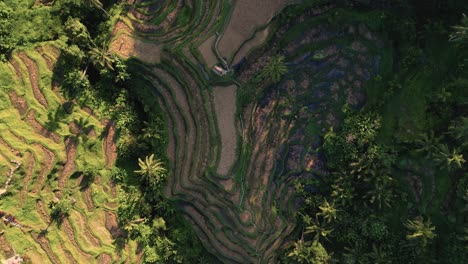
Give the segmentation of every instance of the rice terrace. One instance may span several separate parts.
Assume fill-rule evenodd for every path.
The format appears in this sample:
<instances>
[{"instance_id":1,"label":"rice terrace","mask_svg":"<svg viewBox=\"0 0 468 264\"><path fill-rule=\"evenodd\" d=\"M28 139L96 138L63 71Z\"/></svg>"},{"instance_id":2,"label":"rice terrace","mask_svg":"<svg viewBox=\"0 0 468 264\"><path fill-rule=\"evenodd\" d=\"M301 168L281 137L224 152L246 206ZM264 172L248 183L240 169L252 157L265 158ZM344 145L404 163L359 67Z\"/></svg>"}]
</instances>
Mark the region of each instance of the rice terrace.
<instances>
[{"instance_id":1,"label":"rice terrace","mask_svg":"<svg viewBox=\"0 0 468 264\"><path fill-rule=\"evenodd\" d=\"M468 263L468 172L465 160L468 154L468 32L468 5L461 0L141 0L0 0L0 219L0 260L4 263L398 263Z\"/></svg>"}]
</instances>

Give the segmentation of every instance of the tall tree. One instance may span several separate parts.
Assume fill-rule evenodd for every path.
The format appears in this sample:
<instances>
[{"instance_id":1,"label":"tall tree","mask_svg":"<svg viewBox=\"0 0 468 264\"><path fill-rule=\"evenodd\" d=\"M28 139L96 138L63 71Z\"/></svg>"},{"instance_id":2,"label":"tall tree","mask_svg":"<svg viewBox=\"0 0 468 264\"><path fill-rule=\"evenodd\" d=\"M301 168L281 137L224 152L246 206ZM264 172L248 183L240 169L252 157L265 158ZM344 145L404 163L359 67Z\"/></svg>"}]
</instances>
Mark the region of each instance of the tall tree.
<instances>
[{"instance_id":1,"label":"tall tree","mask_svg":"<svg viewBox=\"0 0 468 264\"><path fill-rule=\"evenodd\" d=\"M436 161L440 163L441 165L446 167L450 170L463 167L462 166L462 164L466 162L463 156L459 151L459 150L455 148L450 151L447 145L441 143L439 152L436 157Z\"/></svg>"},{"instance_id":2,"label":"tall tree","mask_svg":"<svg viewBox=\"0 0 468 264\"><path fill-rule=\"evenodd\" d=\"M430 220L429 218L426 222L422 217L418 217L413 220L409 220L409 218L407 221L404 225L407 229L409 233L407 234L406 238L409 240L419 240L423 248L425 248L429 241L435 238L436 234L434 233L435 229Z\"/></svg>"},{"instance_id":3,"label":"tall tree","mask_svg":"<svg viewBox=\"0 0 468 264\"><path fill-rule=\"evenodd\" d=\"M450 36L449 40L454 42L467 43L468 43L468 17L464 14L463 14L460 25L454 26L454 32L451 33Z\"/></svg>"},{"instance_id":4,"label":"tall tree","mask_svg":"<svg viewBox=\"0 0 468 264\"><path fill-rule=\"evenodd\" d=\"M13 10L6 5L3 1L0 1L0 61L6 60L6 56L14 47L16 42L13 38L12 29L13 14Z\"/></svg>"},{"instance_id":5,"label":"tall tree","mask_svg":"<svg viewBox=\"0 0 468 264\"><path fill-rule=\"evenodd\" d=\"M100 48L96 46L90 49L89 54L90 61L97 69L102 70L114 70L113 63L115 62L115 58L112 52L109 51L107 43L103 43L102 48ZM86 74L89 64L90 63L88 63L82 74L81 79L83 79Z\"/></svg>"},{"instance_id":6,"label":"tall tree","mask_svg":"<svg viewBox=\"0 0 468 264\"><path fill-rule=\"evenodd\" d=\"M154 158L154 153L149 156L145 157L145 161L140 158L138 160L140 170L134 171L142 176L143 176L142 180L144 184L148 184L153 188L159 188L161 184L165 179L166 173L165 175L166 170L163 166L163 162L158 159L156 161Z\"/></svg>"},{"instance_id":7,"label":"tall tree","mask_svg":"<svg viewBox=\"0 0 468 264\"><path fill-rule=\"evenodd\" d=\"M260 74L263 78L269 78L275 83L279 82L284 74L288 72L288 70L285 64L284 63L284 56L275 56L270 59L270 60L268 64L263 68Z\"/></svg>"}]
</instances>

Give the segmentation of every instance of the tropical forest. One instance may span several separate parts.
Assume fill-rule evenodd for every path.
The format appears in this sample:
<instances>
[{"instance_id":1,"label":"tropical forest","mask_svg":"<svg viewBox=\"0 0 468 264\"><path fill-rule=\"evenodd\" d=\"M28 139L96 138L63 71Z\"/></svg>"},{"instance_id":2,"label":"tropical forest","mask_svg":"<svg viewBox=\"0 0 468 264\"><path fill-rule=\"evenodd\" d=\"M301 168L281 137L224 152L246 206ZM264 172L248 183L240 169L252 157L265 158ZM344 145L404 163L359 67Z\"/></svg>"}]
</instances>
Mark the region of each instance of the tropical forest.
<instances>
[{"instance_id":1,"label":"tropical forest","mask_svg":"<svg viewBox=\"0 0 468 264\"><path fill-rule=\"evenodd\" d=\"M174 263L201 264L393 264L468 264L468 0L0 0L0 262L7 264Z\"/></svg>"}]
</instances>

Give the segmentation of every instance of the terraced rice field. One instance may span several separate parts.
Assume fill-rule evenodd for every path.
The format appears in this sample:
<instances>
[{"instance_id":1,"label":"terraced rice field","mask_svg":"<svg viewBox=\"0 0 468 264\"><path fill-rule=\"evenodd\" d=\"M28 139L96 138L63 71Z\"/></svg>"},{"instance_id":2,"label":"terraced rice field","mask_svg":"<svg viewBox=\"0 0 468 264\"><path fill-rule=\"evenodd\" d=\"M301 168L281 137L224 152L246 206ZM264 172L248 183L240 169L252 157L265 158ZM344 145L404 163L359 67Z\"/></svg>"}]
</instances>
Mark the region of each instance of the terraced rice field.
<instances>
[{"instance_id":1,"label":"terraced rice field","mask_svg":"<svg viewBox=\"0 0 468 264\"><path fill-rule=\"evenodd\" d=\"M15 52L8 62L0 63L1 76L0 85L0 169L3 176L0 189L0 204L1 210L15 217L20 226L7 226L1 221L1 229L5 231L0 237L0 254L3 259L11 257L16 253L32 263L114 263L118 261L137 262L136 244L132 244L120 252L114 246L114 230L119 228L115 220L116 202L116 190L109 178L109 173L106 169L113 165L116 157L115 148L115 136L112 124L89 113L75 104L70 113L65 112L65 100L58 92L58 84L52 82L53 69L59 55L58 49L51 43L31 49ZM73 204L69 218L65 220L60 228L51 223L49 203L60 200L69 200ZM98 172L95 184L86 185L82 171L91 168ZM86 128L80 126L80 119L88 121ZM11 178L5 177L11 169ZM105 215L114 216L108 219Z\"/></svg>"},{"instance_id":2,"label":"terraced rice field","mask_svg":"<svg viewBox=\"0 0 468 264\"><path fill-rule=\"evenodd\" d=\"M206 247L224 263L273 263L283 243L296 226L294 213L296 206L292 184L293 180L302 177L313 177L312 173L321 171L321 159L314 151L320 144L319 134L339 122L342 104L346 102L353 107L358 107L364 100L363 84L379 71L385 48L376 35L356 18L339 27L326 23L339 9L328 3L318 4L286 25L282 25L274 32L267 31L261 34L271 34L270 48L257 57L247 58L246 66L238 74L237 89L241 89L265 64L270 56L277 53L285 56L289 71L279 84L257 89L266 89L263 97L241 109L232 108L232 95L220 95L213 82L217 77L199 65L213 65L213 54L199 54L213 51L211 43L216 32L223 35L218 47L222 56L229 58L237 52L258 26L264 26L287 1L274 1L271 10L262 10L262 5L253 5L241 0L230 6L229 1L137 1L126 15L122 16L115 32L117 43L120 27L126 34L141 38L156 45L162 45L161 63L138 64L138 70L151 88L165 114L169 134L168 155L172 172L165 194L176 201ZM174 18L184 4L190 7L192 16L187 24L178 24ZM263 14L247 25L239 25L243 14L253 18L253 14ZM250 48L241 52L249 55ZM253 46L262 44L260 40Z\"/></svg>"}]
</instances>

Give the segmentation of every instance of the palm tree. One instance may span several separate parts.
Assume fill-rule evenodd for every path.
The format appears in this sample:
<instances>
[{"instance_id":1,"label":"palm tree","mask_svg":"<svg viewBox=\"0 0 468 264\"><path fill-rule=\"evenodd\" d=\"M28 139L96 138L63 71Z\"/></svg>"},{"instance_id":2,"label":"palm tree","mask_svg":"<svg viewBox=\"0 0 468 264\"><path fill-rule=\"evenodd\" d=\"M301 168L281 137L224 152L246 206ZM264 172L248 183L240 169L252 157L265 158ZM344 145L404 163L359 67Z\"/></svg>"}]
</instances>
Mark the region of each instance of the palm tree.
<instances>
[{"instance_id":1,"label":"palm tree","mask_svg":"<svg viewBox=\"0 0 468 264\"><path fill-rule=\"evenodd\" d=\"M288 72L288 70L285 64L284 63L284 56L275 56L271 58L269 63L262 69L260 75L264 78L271 78L271 80L275 83L279 82L284 74Z\"/></svg>"},{"instance_id":2,"label":"palm tree","mask_svg":"<svg viewBox=\"0 0 468 264\"><path fill-rule=\"evenodd\" d=\"M110 52L108 48L108 43L103 43L102 48L94 47L90 49L89 54L90 62L97 68L101 70L103 69L107 69L114 70L113 64L115 60L113 53ZM82 74L81 79L83 79L87 71L89 64L89 62Z\"/></svg>"},{"instance_id":3,"label":"palm tree","mask_svg":"<svg viewBox=\"0 0 468 264\"><path fill-rule=\"evenodd\" d=\"M464 13L461 22L461 24L457 26L454 26L455 31L450 34L450 36L449 41L458 42L468 42L468 18Z\"/></svg>"},{"instance_id":4,"label":"palm tree","mask_svg":"<svg viewBox=\"0 0 468 264\"><path fill-rule=\"evenodd\" d=\"M294 242L294 250L287 255L292 258L299 263L309 263L309 259L313 258L312 257L312 253L309 246L307 246L303 239Z\"/></svg>"},{"instance_id":5,"label":"palm tree","mask_svg":"<svg viewBox=\"0 0 468 264\"><path fill-rule=\"evenodd\" d=\"M441 137L437 137L434 135L434 131L431 131L428 133L421 134L420 138L415 141L418 147L415 151L418 152L426 153L426 157L429 158L438 150L438 147Z\"/></svg>"},{"instance_id":6,"label":"palm tree","mask_svg":"<svg viewBox=\"0 0 468 264\"><path fill-rule=\"evenodd\" d=\"M317 213L317 215L323 216L323 217L327 223L331 222L332 220L336 220L337 216L337 210L333 201L331 205L326 199L322 202L322 204L318 206L321 211L322 212Z\"/></svg>"},{"instance_id":7,"label":"palm tree","mask_svg":"<svg viewBox=\"0 0 468 264\"><path fill-rule=\"evenodd\" d=\"M143 176L143 182L157 188L162 182L165 178L165 174L166 170L163 166L163 162L158 159L154 161L154 154L150 154L152 155L146 157L144 161L139 157L138 161L140 168L141 169L134 172Z\"/></svg>"},{"instance_id":8,"label":"palm tree","mask_svg":"<svg viewBox=\"0 0 468 264\"><path fill-rule=\"evenodd\" d=\"M374 175L375 178L370 180L372 188L364 195L364 198L368 198L371 204L376 204L379 210L384 206L391 207L391 203L394 199L393 190L393 186L394 179L390 176L385 173L381 175Z\"/></svg>"},{"instance_id":9,"label":"palm tree","mask_svg":"<svg viewBox=\"0 0 468 264\"><path fill-rule=\"evenodd\" d=\"M104 10L102 2L99 1L101 0L84 0L84 3L89 7L93 8L97 8L104 12L107 16L109 15L107 11Z\"/></svg>"},{"instance_id":10,"label":"palm tree","mask_svg":"<svg viewBox=\"0 0 468 264\"><path fill-rule=\"evenodd\" d=\"M461 117L458 121L454 122L450 125L449 130L450 134L456 139L461 141L462 142L466 143L468 139L468 117Z\"/></svg>"},{"instance_id":11,"label":"palm tree","mask_svg":"<svg viewBox=\"0 0 468 264\"><path fill-rule=\"evenodd\" d=\"M461 168L462 164L466 162L462 154L455 148L451 151L449 149L447 145L443 144L439 146L439 152L436 157L436 161L440 163L441 165L445 166L450 170L456 168Z\"/></svg>"},{"instance_id":12,"label":"palm tree","mask_svg":"<svg viewBox=\"0 0 468 264\"><path fill-rule=\"evenodd\" d=\"M422 246L424 247L427 245L428 241L433 239L436 235L434 232L435 229L429 218L426 222L422 217L418 217L413 220L408 219L404 226L408 229L409 233L406 237L409 240L417 239L420 240Z\"/></svg>"},{"instance_id":13,"label":"palm tree","mask_svg":"<svg viewBox=\"0 0 468 264\"><path fill-rule=\"evenodd\" d=\"M319 221L317 215L314 220L307 216L307 215L303 217L303 219L307 226L306 225L306 230L304 234L314 233L314 241L318 241L321 237L325 238L334 230L329 228L325 225L327 224Z\"/></svg>"},{"instance_id":14,"label":"palm tree","mask_svg":"<svg viewBox=\"0 0 468 264\"><path fill-rule=\"evenodd\" d=\"M366 263L381 264L386 264L393 263L389 259L388 255L382 247L382 246L377 247L375 244L372 244L372 251L366 254L365 255L366 258L368 262Z\"/></svg>"}]
</instances>

